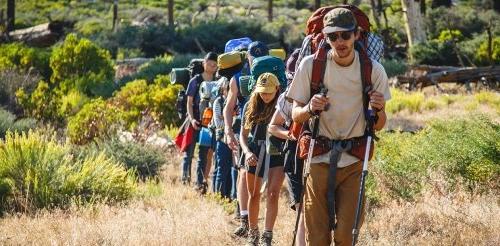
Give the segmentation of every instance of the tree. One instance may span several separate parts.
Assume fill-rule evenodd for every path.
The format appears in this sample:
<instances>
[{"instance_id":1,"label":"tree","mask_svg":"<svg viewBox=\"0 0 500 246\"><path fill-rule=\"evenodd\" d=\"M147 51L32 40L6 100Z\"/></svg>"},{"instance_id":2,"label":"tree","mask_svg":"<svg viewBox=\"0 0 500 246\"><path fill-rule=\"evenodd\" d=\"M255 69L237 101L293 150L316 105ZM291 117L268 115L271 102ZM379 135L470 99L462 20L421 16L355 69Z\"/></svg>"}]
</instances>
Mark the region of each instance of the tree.
<instances>
[{"instance_id":1,"label":"tree","mask_svg":"<svg viewBox=\"0 0 500 246\"><path fill-rule=\"evenodd\" d=\"M11 31L14 30L15 22L15 0L7 0L7 31Z\"/></svg>"},{"instance_id":2,"label":"tree","mask_svg":"<svg viewBox=\"0 0 500 246\"><path fill-rule=\"evenodd\" d=\"M404 13L405 27L408 39L408 43L410 48L416 44L421 43L426 41L426 34L424 28L424 24L421 12L420 11L420 3L414 0L401 0L403 11Z\"/></svg>"},{"instance_id":3,"label":"tree","mask_svg":"<svg viewBox=\"0 0 500 246\"><path fill-rule=\"evenodd\" d=\"M370 0L370 3L372 8L372 12L376 26L378 27L376 28L381 28L380 21L380 14L379 7L376 5L375 0ZM377 3L380 4L380 1Z\"/></svg>"},{"instance_id":4,"label":"tree","mask_svg":"<svg viewBox=\"0 0 500 246\"><path fill-rule=\"evenodd\" d=\"M268 21L271 22L273 21L273 0L268 0Z\"/></svg>"},{"instance_id":5,"label":"tree","mask_svg":"<svg viewBox=\"0 0 500 246\"><path fill-rule=\"evenodd\" d=\"M174 25L174 0L168 0L168 25L171 27L175 26Z\"/></svg>"}]
</instances>

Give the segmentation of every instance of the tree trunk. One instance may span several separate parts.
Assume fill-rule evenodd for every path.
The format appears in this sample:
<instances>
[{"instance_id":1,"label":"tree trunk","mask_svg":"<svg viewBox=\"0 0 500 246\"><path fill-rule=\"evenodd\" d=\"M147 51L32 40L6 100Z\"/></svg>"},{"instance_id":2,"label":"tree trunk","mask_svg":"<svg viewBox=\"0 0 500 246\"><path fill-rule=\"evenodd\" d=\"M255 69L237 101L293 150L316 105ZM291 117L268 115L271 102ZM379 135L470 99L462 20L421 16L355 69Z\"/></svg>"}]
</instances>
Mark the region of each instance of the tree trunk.
<instances>
[{"instance_id":1,"label":"tree trunk","mask_svg":"<svg viewBox=\"0 0 500 246\"><path fill-rule=\"evenodd\" d=\"M425 16L426 12L426 1L424 0L419 0L420 4L420 11L423 16Z\"/></svg>"},{"instance_id":2,"label":"tree trunk","mask_svg":"<svg viewBox=\"0 0 500 246\"><path fill-rule=\"evenodd\" d=\"M436 8L442 6L447 7L451 7L452 1L450 0L432 0L431 8L432 6L432 8Z\"/></svg>"},{"instance_id":3,"label":"tree trunk","mask_svg":"<svg viewBox=\"0 0 500 246\"><path fill-rule=\"evenodd\" d=\"M116 26L118 22L118 0L114 0L113 5L113 15L112 30L114 31L116 30Z\"/></svg>"},{"instance_id":4,"label":"tree trunk","mask_svg":"<svg viewBox=\"0 0 500 246\"><path fill-rule=\"evenodd\" d=\"M410 48L416 44L421 43L426 41L426 34L424 29L424 25L422 16L420 12L420 7L419 2L412 0L401 0L403 11L404 13L405 27L408 39L408 44Z\"/></svg>"},{"instance_id":5,"label":"tree trunk","mask_svg":"<svg viewBox=\"0 0 500 246\"><path fill-rule=\"evenodd\" d=\"M268 21L271 22L273 21L273 0L268 0Z\"/></svg>"},{"instance_id":6,"label":"tree trunk","mask_svg":"<svg viewBox=\"0 0 500 246\"><path fill-rule=\"evenodd\" d=\"M11 31L14 30L15 24L15 0L7 0L7 21L6 26L7 31Z\"/></svg>"},{"instance_id":7,"label":"tree trunk","mask_svg":"<svg viewBox=\"0 0 500 246\"><path fill-rule=\"evenodd\" d=\"M315 0L314 5L314 10L319 9L321 6L321 0Z\"/></svg>"},{"instance_id":8,"label":"tree trunk","mask_svg":"<svg viewBox=\"0 0 500 246\"><path fill-rule=\"evenodd\" d=\"M168 23L169 27L173 27L174 25L174 0L168 0Z\"/></svg>"},{"instance_id":9,"label":"tree trunk","mask_svg":"<svg viewBox=\"0 0 500 246\"><path fill-rule=\"evenodd\" d=\"M379 8L376 6L375 1L376 0L370 0L372 12L374 19L374 21L378 29L381 29L380 20L380 15Z\"/></svg>"}]
</instances>

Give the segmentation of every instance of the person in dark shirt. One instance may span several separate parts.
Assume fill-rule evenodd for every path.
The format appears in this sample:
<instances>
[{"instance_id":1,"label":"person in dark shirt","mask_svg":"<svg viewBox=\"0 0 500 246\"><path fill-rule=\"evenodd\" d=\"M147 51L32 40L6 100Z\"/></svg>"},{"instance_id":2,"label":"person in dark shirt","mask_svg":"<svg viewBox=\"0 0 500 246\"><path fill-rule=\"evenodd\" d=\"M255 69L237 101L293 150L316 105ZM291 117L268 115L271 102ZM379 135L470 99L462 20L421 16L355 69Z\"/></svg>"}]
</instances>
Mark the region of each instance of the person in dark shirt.
<instances>
[{"instance_id":1,"label":"person in dark shirt","mask_svg":"<svg viewBox=\"0 0 500 246\"><path fill-rule=\"evenodd\" d=\"M191 144L184 153L182 165L182 179L183 183L189 183L191 178L191 163L197 139L201 128L200 121L201 116L199 110L200 99L199 90L200 84L204 81L213 81L217 70L217 54L210 52L205 56L203 63L204 72L193 77L188 84L187 93L187 116L191 126L195 129L196 133L193 136L193 140ZM207 157L210 147L204 146L199 146L196 186L199 190L207 186L204 174L205 167L207 163Z\"/></svg>"}]
</instances>

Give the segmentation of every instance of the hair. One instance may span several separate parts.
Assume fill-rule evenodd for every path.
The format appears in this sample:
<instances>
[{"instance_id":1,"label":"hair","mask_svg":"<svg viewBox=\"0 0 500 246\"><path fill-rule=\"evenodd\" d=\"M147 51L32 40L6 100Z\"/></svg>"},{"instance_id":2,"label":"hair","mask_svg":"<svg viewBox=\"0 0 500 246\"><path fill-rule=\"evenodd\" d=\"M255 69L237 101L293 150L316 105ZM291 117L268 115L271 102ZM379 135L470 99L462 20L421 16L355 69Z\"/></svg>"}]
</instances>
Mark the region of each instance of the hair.
<instances>
[{"instance_id":1,"label":"hair","mask_svg":"<svg viewBox=\"0 0 500 246\"><path fill-rule=\"evenodd\" d=\"M275 110L276 105L279 94L277 90L274 98L270 103L265 103L260 96L259 93L254 91L251 96L248 102L247 108L244 116L245 122L244 129L250 129L254 126L258 124L267 124L270 122Z\"/></svg>"},{"instance_id":2,"label":"hair","mask_svg":"<svg viewBox=\"0 0 500 246\"><path fill-rule=\"evenodd\" d=\"M208 52L205 57L204 59L205 61L209 60L216 61L217 63L218 54L217 54L213 52Z\"/></svg>"}]
</instances>

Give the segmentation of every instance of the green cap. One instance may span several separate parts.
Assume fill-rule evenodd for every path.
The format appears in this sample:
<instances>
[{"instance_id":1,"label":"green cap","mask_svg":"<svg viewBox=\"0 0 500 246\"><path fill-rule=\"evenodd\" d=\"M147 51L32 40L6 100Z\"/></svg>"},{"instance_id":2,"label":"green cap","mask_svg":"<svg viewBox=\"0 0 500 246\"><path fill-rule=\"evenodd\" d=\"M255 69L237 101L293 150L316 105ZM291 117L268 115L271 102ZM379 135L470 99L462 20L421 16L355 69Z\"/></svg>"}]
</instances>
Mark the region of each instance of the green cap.
<instances>
[{"instance_id":1,"label":"green cap","mask_svg":"<svg viewBox=\"0 0 500 246\"><path fill-rule=\"evenodd\" d=\"M350 31L355 29L357 25L356 19L353 14L349 9L343 8L335 8L327 13L323 19L324 27L322 31L326 34L341 31Z\"/></svg>"}]
</instances>

